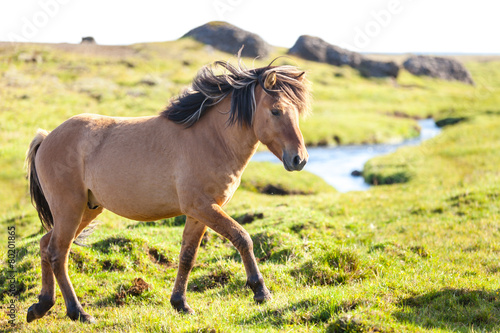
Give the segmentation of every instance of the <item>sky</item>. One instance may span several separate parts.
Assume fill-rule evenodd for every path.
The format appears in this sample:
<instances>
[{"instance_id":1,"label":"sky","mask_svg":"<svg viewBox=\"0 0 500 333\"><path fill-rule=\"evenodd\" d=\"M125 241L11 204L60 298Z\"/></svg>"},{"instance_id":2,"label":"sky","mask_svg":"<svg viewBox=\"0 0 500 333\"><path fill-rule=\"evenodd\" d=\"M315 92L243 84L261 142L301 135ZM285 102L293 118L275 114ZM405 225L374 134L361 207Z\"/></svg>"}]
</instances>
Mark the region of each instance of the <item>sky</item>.
<instances>
[{"instance_id":1,"label":"sky","mask_svg":"<svg viewBox=\"0 0 500 333\"><path fill-rule=\"evenodd\" d=\"M93 36L98 44L124 45L142 42L154 42L176 40L193 28L211 21L226 21L243 29L256 33L269 43L277 46L292 47L299 35L317 36L328 42L354 51L370 53L430 53L500 54L500 44L498 35L500 31L500 2L495 0L355 0L348 1L288 0L184 0L178 1L160 0L122 1L110 0L0 0L0 41L15 41L61 43L79 43L82 36Z\"/></svg>"}]
</instances>

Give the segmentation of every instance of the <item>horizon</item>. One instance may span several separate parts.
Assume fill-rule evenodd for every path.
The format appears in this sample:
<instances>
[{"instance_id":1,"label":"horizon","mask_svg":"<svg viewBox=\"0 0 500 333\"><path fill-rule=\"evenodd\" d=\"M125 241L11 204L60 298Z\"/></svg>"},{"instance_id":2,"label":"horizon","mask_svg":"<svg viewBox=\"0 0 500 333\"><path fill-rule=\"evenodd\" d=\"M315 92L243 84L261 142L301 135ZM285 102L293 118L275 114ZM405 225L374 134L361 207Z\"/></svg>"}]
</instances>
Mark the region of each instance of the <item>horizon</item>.
<instances>
[{"instance_id":1,"label":"horizon","mask_svg":"<svg viewBox=\"0 0 500 333\"><path fill-rule=\"evenodd\" d=\"M224 21L258 35L272 46L291 48L300 35L317 36L331 44L365 54L423 54L446 55L500 55L500 45L493 42L492 33L500 30L500 23L496 19L496 6L485 0L457 2L446 0L434 3L430 0L363 0L355 3L333 2L326 6L324 1L312 0L306 5L296 0L267 2L263 0L246 1L240 0L217 0L209 1L195 0L187 2L163 3L152 0L142 0L139 11L136 2L130 1L100 3L96 0L89 0L84 3L71 0L29 0L22 3L0 3L0 42L65 43L78 44L83 36L93 36L99 45L128 45L140 43L173 41L178 39L190 30L212 21Z\"/></svg>"}]
</instances>

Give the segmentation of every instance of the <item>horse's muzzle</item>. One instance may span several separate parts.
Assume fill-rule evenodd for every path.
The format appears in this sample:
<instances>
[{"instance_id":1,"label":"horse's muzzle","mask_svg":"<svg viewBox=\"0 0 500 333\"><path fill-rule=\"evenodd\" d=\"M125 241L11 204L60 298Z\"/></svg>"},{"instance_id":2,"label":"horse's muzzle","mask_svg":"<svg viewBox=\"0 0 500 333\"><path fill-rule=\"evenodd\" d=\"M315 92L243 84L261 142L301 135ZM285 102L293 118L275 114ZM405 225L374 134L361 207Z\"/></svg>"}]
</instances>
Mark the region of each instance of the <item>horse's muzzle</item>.
<instances>
[{"instance_id":1,"label":"horse's muzzle","mask_svg":"<svg viewBox=\"0 0 500 333\"><path fill-rule=\"evenodd\" d=\"M285 152L282 159L283 160L283 164L286 170L289 171L298 171L302 170L307 162L307 156L306 158L302 158L301 156L297 154L289 155Z\"/></svg>"}]
</instances>

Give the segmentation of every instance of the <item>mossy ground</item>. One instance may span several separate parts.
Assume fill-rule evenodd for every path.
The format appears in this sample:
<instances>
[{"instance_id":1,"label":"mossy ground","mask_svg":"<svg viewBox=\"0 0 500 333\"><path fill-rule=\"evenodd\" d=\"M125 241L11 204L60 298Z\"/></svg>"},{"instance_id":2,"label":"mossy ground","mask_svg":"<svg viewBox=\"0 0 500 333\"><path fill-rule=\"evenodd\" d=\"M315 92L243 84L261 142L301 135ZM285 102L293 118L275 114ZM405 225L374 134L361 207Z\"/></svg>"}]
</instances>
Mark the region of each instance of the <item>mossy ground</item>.
<instances>
[{"instance_id":1,"label":"mossy ground","mask_svg":"<svg viewBox=\"0 0 500 333\"><path fill-rule=\"evenodd\" d=\"M58 290L56 304L47 316L28 325L24 320L27 308L37 300L41 282L38 243L42 234L36 213L29 202L23 168L24 153L37 128L52 129L71 116L83 112L128 116L156 114L179 90L190 82L197 69L213 60L230 58L227 54L211 51L190 40L129 46L126 56L111 54L88 55L41 45L1 46L0 51L0 238L7 240L7 226L16 225L17 269L17 294L11 297L7 292L6 244L0 248L1 271L0 278L0 327L9 329L5 306L13 299L17 306L17 324L12 330L22 332L232 332L245 331L268 332L479 332L500 330L500 265L497 258L500 250L500 108L500 63L471 61L466 64L478 84L473 86L415 77L403 71L396 84L390 80L362 79L355 71L289 58L279 60L307 69L314 88L314 113L301 124L307 143L352 143L393 141L417 135L416 121L394 114L441 119L464 118L461 122L445 127L440 135L418 147L403 148L392 154L369 161L363 175L382 184L364 192L338 193L308 173L290 174L277 165L251 164L226 211L241 222L253 237L260 268L275 299L261 306L253 302L239 255L231 244L210 230L204 239L188 287L188 301L198 314L189 317L175 313L168 302L176 274L184 218L145 223L127 220L107 212L98 217L101 222L85 247L71 247L69 273L82 304L98 321L94 326L71 322L65 315L64 303ZM294 195L267 195L259 192L269 184ZM21 52L41 54L43 62L24 62Z\"/></svg>"}]
</instances>

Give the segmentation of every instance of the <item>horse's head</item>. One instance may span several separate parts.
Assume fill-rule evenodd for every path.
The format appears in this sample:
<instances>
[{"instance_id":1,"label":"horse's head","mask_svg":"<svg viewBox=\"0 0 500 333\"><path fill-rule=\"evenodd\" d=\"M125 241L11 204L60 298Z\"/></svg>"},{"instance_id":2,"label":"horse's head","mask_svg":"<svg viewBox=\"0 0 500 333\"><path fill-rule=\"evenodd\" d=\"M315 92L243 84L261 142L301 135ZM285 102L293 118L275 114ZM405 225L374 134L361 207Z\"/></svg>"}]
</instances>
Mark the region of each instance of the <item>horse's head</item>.
<instances>
[{"instance_id":1,"label":"horse's head","mask_svg":"<svg viewBox=\"0 0 500 333\"><path fill-rule=\"evenodd\" d=\"M282 162L287 171L301 171L308 160L308 153L305 146L303 137L299 127L299 115L309 111L309 93L307 81L304 77L304 73L291 66L279 66L267 70L261 74L260 84L256 89L256 107L253 120L253 126L256 137L272 151Z\"/></svg>"},{"instance_id":2,"label":"horse's head","mask_svg":"<svg viewBox=\"0 0 500 333\"><path fill-rule=\"evenodd\" d=\"M227 125L239 124L241 126L252 127L256 138L263 143L283 162L285 169L289 171L302 170L308 159L308 155L302 134L299 128L299 115L309 112L310 106L309 82L305 79L304 72L292 66L268 66L250 70L224 62L218 61L213 67L209 66L204 67L193 81L192 87L171 103L161 114L171 120L189 127L198 122L208 109L224 100L230 95L230 110L221 114L228 114ZM228 72L220 75L214 73L213 68L220 66Z\"/></svg>"}]
</instances>

